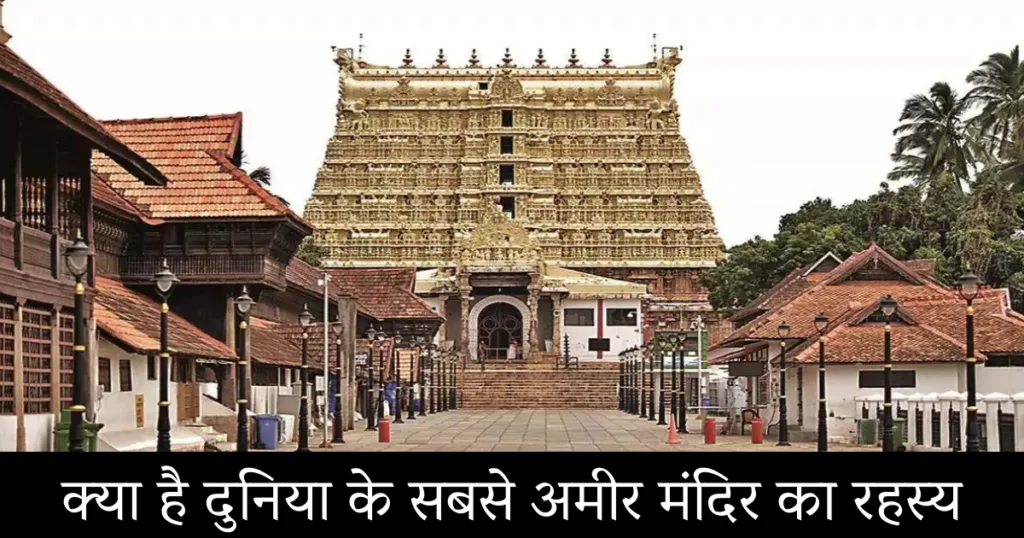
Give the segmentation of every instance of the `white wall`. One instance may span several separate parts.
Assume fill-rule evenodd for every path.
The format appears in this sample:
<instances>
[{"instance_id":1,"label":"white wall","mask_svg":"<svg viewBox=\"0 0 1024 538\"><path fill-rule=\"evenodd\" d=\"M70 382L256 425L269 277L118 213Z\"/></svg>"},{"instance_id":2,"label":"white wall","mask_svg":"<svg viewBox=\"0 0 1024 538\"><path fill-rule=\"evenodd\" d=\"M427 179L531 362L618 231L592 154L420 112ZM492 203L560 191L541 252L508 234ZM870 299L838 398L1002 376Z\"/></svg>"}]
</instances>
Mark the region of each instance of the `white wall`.
<instances>
[{"instance_id":1,"label":"white wall","mask_svg":"<svg viewBox=\"0 0 1024 538\"><path fill-rule=\"evenodd\" d=\"M98 343L98 357L110 359L111 382L110 393L97 391L101 398L96 405L96 422L104 424L103 433L136 429L136 395L142 395L144 400L143 428L156 430L159 411L159 380L147 380L147 360L145 356L129 353L101 337ZM119 360L132 360L132 392L120 392L120 377ZM177 384L169 383L170 420L173 425L177 422Z\"/></svg>"},{"instance_id":2,"label":"white wall","mask_svg":"<svg viewBox=\"0 0 1024 538\"><path fill-rule=\"evenodd\" d=\"M993 392L997 392L1010 395L1024 392L1024 367L990 367L984 366L984 363L979 363L976 367L977 392L981 394L988 394ZM963 386L966 387L966 381Z\"/></svg>"},{"instance_id":3,"label":"white wall","mask_svg":"<svg viewBox=\"0 0 1024 538\"><path fill-rule=\"evenodd\" d=\"M582 361L597 360L597 353L588 351L588 339L597 338L599 333L598 322L602 323L602 337L610 339L610 351L603 353L602 360L618 360L618 355L621 351L642 344L642 331L643 317L640 299L611 299L602 301L604 312L599 315L597 311L599 302L595 299L564 299L562 303L562 328L563 334L558 337L563 340L566 333L569 337L570 343L570 354L578 358ZM637 313L637 321L635 326L607 326L607 309L628 308L635 309ZM578 308L592 309L594 313L594 326L566 326L564 310Z\"/></svg>"},{"instance_id":4,"label":"white wall","mask_svg":"<svg viewBox=\"0 0 1024 538\"><path fill-rule=\"evenodd\" d=\"M57 421L51 412L41 414L28 414L24 416L25 432L25 449L29 452L48 452L53 450L54 439L53 430ZM0 417L0 452L13 452L17 450L17 415L5 415Z\"/></svg>"},{"instance_id":5,"label":"white wall","mask_svg":"<svg viewBox=\"0 0 1024 538\"><path fill-rule=\"evenodd\" d=\"M826 410L835 416L829 420L830 436L847 436L856 434L856 419L860 418L861 408L854 398L885 393L883 388L859 389L859 371L882 371L882 364L855 364L845 365L829 364L826 369ZM907 388L900 387L891 389L906 396L916 393L940 393L952 390L957 391L965 390L960 386L961 372L964 368L962 363L929 363L906 364L895 363L892 371L912 370L916 372L915 387ZM817 430L818 390L818 364L799 366L804 370L803 389L803 400L804 430ZM791 404L790 423L796 424L796 397L794 384L786 386L794 391L787 390L793 400ZM907 409L907 402L901 402L901 408ZM870 409L871 417L874 418L874 409ZM894 403L894 416L896 408Z\"/></svg>"}]
</instances>

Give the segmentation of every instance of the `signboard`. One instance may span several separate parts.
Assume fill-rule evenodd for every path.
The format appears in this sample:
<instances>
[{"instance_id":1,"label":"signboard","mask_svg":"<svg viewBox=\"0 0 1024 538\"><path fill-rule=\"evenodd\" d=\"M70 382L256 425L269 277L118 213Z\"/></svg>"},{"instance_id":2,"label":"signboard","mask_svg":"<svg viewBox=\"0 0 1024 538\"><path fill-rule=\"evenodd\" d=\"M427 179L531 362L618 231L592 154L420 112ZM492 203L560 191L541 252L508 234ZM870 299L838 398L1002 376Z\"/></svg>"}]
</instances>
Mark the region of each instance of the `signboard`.
<instances>
[{"instance_id":1,"label":"signboard","mask_svg":"<svg viewBox=\"0 0 1024 538\"><path fill-rule=\"evenodd\" d=\"M733 362L728 364L729 372L729 377L761 377L765 372L765 364L761 361L741 361L739 362Z\"/></svg>"},{"instance_id":2,"label":"signboard","mask_svg":"<svg viewBox=\"0 0 1024 538\"><path fill-rule=\"evenodd\" d=\"M610 339L606 338L590 338L588 341L588 350L594 352L610 352Z\"/></svg>"},{"instance_id":3,"label":"signboard","mask_svg":"<svg viewBox=\"0 0 1024 538\"><path fill-rule=\"evenodd\" d=\"M355 364L361 366L366 366L369 360L370 353L369 350L364 349L356 350L355 357Z\"/></svg>"},{"instance_id":4,"label":"signboard","mask_svg":"<svg viewBox=\"0 0 1024 538\"><path fill-rule=\"evenodd\" d=\"M136 428L143 428L144 426L145 407L144 404L144 394L135 394L135 412Z\"/></svg>"}]
</instances>

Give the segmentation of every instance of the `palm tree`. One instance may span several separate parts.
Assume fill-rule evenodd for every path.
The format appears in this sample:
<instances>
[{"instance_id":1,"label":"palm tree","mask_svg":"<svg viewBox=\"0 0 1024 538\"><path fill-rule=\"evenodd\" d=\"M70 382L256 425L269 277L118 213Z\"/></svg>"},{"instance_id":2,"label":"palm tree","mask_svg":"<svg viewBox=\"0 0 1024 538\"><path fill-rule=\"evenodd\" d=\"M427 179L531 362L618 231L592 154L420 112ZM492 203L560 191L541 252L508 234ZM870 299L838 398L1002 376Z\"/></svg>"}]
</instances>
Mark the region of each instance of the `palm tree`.
<instances>
[{"instance_id":1,"label":"palm tree","mask_svg":"<svg viewBox=\"0 0 1024 538\"><path fill-rule=\"evenodd\" d=\"M1024 62L1021 58L1019 46L1015 46L1009 54L1001 53L993 54L976 69L969 74L966 79L973 87L965 97L971 105L978 105L982 111L970 121L977 128L985 149L994 157L1002 158L1015 153L1013 145L1024 144Z\"/></svg>"},{"instance_id":2,"label":"palm tree","mask_svg":"<svg viewBox=\"0 0 1024 538\"><path fill-rule=\"evenodd\" d=\"M927 188L938 183L953 182L962 193L970 183L970 170L974 165L974 159L965 132L964 117L969 105L966 100L958 95L947 83L940 82L933 85L928 95L918 94L906 101L900 119L901 124L892 133L898 137L892 157L897 166L888 174L889 179L896 181L910 179L917 185Z\"/></svg>"},{"instance_id":3,"label":"palm tree","mask_svg":"<svg viewBox=\"0 0 1024 538\"><path fill-rule=\"evenodd\" d=\"M255 181L265 186L269 186L271 182L272 177L271 172L269 168L265 166L260 166L248 174L249 177Z\"/></svg>"}]
</instances>

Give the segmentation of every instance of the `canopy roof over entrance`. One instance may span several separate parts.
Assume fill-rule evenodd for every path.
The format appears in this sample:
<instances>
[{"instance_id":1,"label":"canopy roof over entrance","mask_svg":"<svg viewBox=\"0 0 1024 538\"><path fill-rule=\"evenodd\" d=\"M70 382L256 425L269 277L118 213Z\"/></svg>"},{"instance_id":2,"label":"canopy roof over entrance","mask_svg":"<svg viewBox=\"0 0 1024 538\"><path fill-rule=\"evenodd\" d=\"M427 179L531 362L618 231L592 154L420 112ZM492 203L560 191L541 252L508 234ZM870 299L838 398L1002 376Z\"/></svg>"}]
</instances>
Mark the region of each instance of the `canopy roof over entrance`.
<instances>
[{"instance_id":1,"label":"canopy roof over entrance","mask_svg":"<svg viewBox=\"0 0 1024 538\"><path fill-rule=\"evenodd\" d=\"M606 299L617 298L630 299L647 297L648 293L645 285L603 277L555 266L541 265L542 291L548 293L565 293L572 298L601 298ZM415 293L421 295L437 293L454 293L458 292L456 273L451 269L441 268L421 271L416 273Z\"/></svg>"}]
</instances>

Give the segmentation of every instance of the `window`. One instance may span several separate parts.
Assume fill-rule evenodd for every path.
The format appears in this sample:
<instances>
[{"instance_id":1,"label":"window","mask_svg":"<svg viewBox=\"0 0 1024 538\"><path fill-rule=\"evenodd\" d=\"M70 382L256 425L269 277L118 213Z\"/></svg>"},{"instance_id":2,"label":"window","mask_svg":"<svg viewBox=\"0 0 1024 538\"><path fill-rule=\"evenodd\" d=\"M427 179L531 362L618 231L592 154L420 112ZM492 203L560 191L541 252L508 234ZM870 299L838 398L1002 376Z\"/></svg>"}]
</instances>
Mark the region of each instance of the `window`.
<instances>
[{"instance_id":1,"label":"window","mask_svg":"<svg viewBox=\"0 0 1024 538\"><path fill-rule=\"evenodd\" d=\"M564 310L565 322L565 326L594 326L595 322L594 309L582 309L576 308L570 309L568 308Z\"/></svg>"},{"instance_id":2,"label":"window","mask_svg":"<svg viewBox=\"0 0 1024 538\"><path fill-rule=\"evenodd\" d=\"M500 139L500 153L504 155L510 155L514 153L514 142L513 137L509 136L502 136Z\"/></svg>"},{"instance_id":3,"label":"window","mask_svg":"<svg viewBox=\"0 0 1024 538\"><path fill-rule=\"evenodd\" d=\"M675 277L664 277L663 289L666 293L675 291Z\"/></svg>"},{"instance_id":4,"label":"window","mask_svg":"<svg viewBox=\"0 0 1024 538\"><path fill-rule=\"evenodd\" d=\"M513 110L502 110L502 127L513 127Z\"/></svg>"},{"instance_id":5,"label":"window","mask_svg":"<svg viewBox=\"0 0 1024 538\"><path fill-rule=\"evenodd\" d=\"M988 355L987 360L983 363L985 367L1024 367L1024 355Z\"/></svg>"},{"instance_id":6,"label":"window","mask_svg":"<svg viewBox=\"0 0 1024 538\"><path fill-rule=\"evenodd\" d=\"M489 83L487 82L479 82L478 85L479 90L483 91L487 91L489 87Z\"/></svg>"},{"instance_id":7,"label":"window","mask_svg":"<svg viewBox=\"0 0 1024 538\"><path fill-rule=\"evenodd\" d=\"M102 387L103 392L111 392L111 370L110 359L104 358L99 358L98 361L99 370L98 375L98 379L99 383Z\"/></svg>"},{"instance_id":8,"label":"window","mask_svg":"<svg viewBox=\"0 0 1024 538\"><path fill-rule=\"evenodd\" d=\"M131 360L119 360L119 383L121 392L132 392L132 375Z\"/></svg>"},{"instance_id":9,"label":"window","mask_svg":"<svg viewBox=\"0 0 1024 538\"><path fill-rule=\"evenodd\" d=\"M500 202L503 212L511 219L515 219L515 201L514 197L501 197Z\"/></svg>"},{"instance_id":10,"label":"window","mask_svg":"<svg viewBox=\"0 0 1024 538\"><path fill-rule=\"evenodd\" d=\"M502 185L510 185L514 184L515 177L514 170L514 165L508 164L499 165L499 183Z\"/></svg>"},{"instance_id":11,"label":"window","mask_svg":"<svg viewBox=\"0 0 1024 538\"><path fill-rule=\"evenodd\" d=\"M158 380L157 363L157 357L152 355L147 357L147 378L150 380Z\"/></svg>"},{"instance_id":12,"label":"window","mask_svg":"<svg viewBox=\"0 0 1024 538\"><path fill-rule=\"evenodd\" d=\"M884 388L884 370L859 371L859 388ZM893 370L891 373L892 383L891 388L915 388L916 384L916 372L913 370Z\"/></svg>"},{"instance_id":13,"label":"window","mask_svg":"<svg viewBox=\"0 0 1024 538\"><path fill-rule=\"evenodd\" d=\"M607 326L637 326L637 313L636 309L607 309Z\"/></svg>"}]
</instances>

